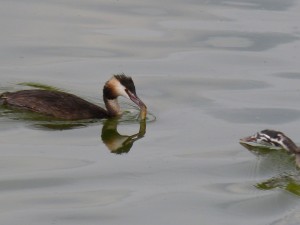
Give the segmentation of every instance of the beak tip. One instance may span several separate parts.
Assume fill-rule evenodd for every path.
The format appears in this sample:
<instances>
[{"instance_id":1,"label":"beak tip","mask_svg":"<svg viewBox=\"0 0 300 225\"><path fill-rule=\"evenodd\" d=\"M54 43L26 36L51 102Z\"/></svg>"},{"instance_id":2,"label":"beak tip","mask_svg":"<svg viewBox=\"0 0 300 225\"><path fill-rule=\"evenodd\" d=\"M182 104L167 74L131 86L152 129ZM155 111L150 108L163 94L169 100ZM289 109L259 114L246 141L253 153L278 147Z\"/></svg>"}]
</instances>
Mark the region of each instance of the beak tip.
<instances>
[{"instance_id":1,"label":"beak tip","mask_svg":"<svg viewBox=\"0 0 300 225\"><path fill-rule=\"evenodd\" d=\"M255 142L256 139L254 137L250 136L242 138L241 137L240 142Z\"/></svg>"}]
</instances>

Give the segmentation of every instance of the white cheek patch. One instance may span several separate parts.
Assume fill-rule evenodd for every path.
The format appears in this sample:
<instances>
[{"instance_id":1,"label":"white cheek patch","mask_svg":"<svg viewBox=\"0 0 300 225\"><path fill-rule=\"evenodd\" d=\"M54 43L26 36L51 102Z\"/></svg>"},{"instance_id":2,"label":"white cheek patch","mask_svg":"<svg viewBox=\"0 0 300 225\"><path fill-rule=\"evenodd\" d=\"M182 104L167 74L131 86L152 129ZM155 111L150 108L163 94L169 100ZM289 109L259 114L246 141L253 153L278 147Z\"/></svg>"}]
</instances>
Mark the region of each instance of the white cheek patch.
<instances>
[{"instance_id":1,"label":"white cheek patch","mask_svg":"<svg viewBox=\"0 0 300 225\"><path fill-rule=\"evenodd\" d=\"M129 99L129 97L125 90L125 88L120 82L116 80L113 85L116 93L120 96L122 96Z\"/></svg>"},{"instance_id":2,"label":"white cheek patch","mask_svg":"<svg viewBox=\"0 0 300 225\"><path fill-rule=\"evenodd\" d=\"M288 150L288 146L281 140L277 142L279 143L277 144L280 144L283 148Z\"/></svg>"}]
</instances>

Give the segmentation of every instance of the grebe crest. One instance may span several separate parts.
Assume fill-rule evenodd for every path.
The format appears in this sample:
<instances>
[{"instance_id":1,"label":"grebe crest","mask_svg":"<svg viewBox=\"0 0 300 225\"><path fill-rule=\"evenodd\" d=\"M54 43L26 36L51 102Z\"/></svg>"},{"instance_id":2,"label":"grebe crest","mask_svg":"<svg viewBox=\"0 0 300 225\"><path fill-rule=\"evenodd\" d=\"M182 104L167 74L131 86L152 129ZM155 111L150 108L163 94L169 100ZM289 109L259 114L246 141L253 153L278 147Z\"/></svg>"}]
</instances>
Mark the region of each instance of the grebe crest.
<instances>
[{"instance_id":1,"label":"grebe crest","mask_svg":"<svg viewBox=\"0 0 300 225\"><path fill-rule=\"evenodd\" d=\"M146 106L137 96L134 83L131 77L126 76L123 74L119 74L121 75L115 75L108 81L106 83L103 89L103 95L106 106L111 116L116 116L121 114L121 112L117 99L118 96L122 96L131 100L136 104L142 109L146 109Z\"/></svg>"},{"instance_id":2,"label":"grebe crest","mask_svg":"<svg viewBox=\"0 0 300 225\"><path fill-rule=\"evenodd\" d=\"M106 83L103 90L103 96L107 97L106 98L111 100L117 98L118 96L122 96L127 98L130 99L130 97L128 93L129 91L132 95L136 95L136 93L135 86L131 77L126 76L123 74L119 75L115 75L109 80Z\"/></svg>"}]
</instances>

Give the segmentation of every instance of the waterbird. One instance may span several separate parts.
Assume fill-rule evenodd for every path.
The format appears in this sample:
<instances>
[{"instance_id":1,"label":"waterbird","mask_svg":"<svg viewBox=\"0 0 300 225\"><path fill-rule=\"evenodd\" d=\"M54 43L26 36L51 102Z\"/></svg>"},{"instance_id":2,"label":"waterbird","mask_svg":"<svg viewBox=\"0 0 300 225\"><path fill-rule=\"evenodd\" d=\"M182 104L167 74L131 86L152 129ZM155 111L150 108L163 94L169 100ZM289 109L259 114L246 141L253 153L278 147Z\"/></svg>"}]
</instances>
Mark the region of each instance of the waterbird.
<instances>
[{"instance_id":1,"label":"waterbird","mask_svg":"<svg viewBox=\"0 0 300 225\"><path fill-rule=\"evenodd\" d=\"M274 130L266 129L259 132L258 132L253 135L242 138L240 140L241 143L253 143L265 145L269 145L282 148L291 153L299 154L300 152L300 147L299 147L288 137L282 132Z\"/></svg>"},{"instance_id":2,"label":"waterbird","mask_svg":"<svg viewBox=\"0 0 300 225\"><path fill-rule=\"evenodd\" d=\"M26 110L38 113L58 119L69 120L91 119L96 118L109 118L121 115L121 110L117 98L122 96L131 100L139 107L141 111L140 115L141 119L145 119L147 111L147 107L136 94L135 86L132 78L123 74L112 75L112 78L105 83L103 90L103 98L106 108L106 110L75 95L60 91L54 90L44 90L38 89L28 90L24 90L13 92L5 92L0 95L0 105L2 105L19 109Z\"/></svg>"}]
</instances>

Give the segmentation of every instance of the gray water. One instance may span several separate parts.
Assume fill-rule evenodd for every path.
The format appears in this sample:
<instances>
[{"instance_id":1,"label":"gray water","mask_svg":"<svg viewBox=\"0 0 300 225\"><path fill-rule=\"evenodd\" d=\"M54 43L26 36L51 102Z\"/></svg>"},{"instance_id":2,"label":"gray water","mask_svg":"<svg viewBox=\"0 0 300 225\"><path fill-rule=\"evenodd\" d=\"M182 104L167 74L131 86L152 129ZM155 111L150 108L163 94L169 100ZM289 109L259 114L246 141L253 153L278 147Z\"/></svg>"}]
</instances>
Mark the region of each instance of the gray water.
<instances>
[{"instance_id":1,"label":"gray water","mask_svg":"<svg viewBox=\"0 0 300 225\"><path fill-rule=\"evenodd\" d=\"M138 95L147 105L150 113L145 127L140 130L140 136L124 154L114 154L102 137L104 121L85 122L66 129L51 129L38 121L2 112L0 134L0 223L12 225L22 224L39 225L59 224L63 225L126 224L212 224L250 224L299 224L300 200L298 195L283 185L275 185L270 188L260 188L275 180L281 183L291 179L296 182L300 174L286 153L274 153L264 156L256 156L237 143L240 138L266 128L278 129L289 135L295 142L299 141L300 113L299 99L300 59L300 0L255 0L141 1L109 1L101 0L71 1L3 0L0 9L0 77L1 91L26 88L17 84L24 82L36 82L63 89L102 105L101 89L105 82L113 74L124 72L134 78ZM122 99L122 107L128 112L120 120L111 125L115 131L116 143L120 143L130 136L139 132L140 126L136 116L138 112L128 101ZM53 122L41 121L48 124Z\"/></svg>"}]
</instances>

